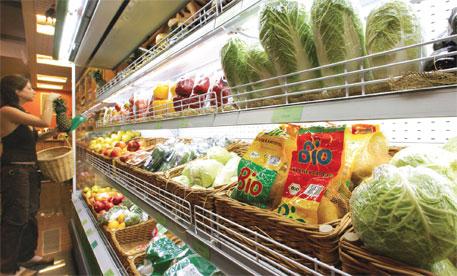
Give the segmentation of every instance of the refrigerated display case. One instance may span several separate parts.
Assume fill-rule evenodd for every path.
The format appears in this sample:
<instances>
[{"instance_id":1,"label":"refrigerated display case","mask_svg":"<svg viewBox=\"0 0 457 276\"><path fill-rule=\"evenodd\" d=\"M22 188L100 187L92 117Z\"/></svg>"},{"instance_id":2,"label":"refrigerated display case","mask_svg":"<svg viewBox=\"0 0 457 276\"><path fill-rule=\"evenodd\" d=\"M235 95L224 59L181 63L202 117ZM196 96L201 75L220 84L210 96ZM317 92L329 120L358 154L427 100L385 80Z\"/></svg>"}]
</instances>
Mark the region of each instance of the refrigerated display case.
<instances>
[{"instance_id":1,"label":"refrigerated display case","mask_svg":"<svg viewBox=\"0 0 457 276\"><path fill-rule=\"evenodd\" d=\"M89 171L124 195L225 274L232 275L260 274L265 275L301 274L328 275L349 275L353 273L370 273L368 262L373 262L376 272L395 273L413 268L396 263L387 269L382 260L365 260L365 267L355 265L343 257L339 243L351 226L350 213L334 221L305 226L236 202L226 195L233 185L209 192L193 191L176 184L173 177L182 173L170 167L161 171L148 171L120 160L120 154L105 150L123 139L118 137L131 131L151 142L142 144L142 149L151 151L168 140L173 144L182 142L196 146L207 138L239 145L242 150L233 151L242 157L247 147L260 131L276 129L280 124L293 123L300 126L378 125L389 143L392 155L403 147L441 145L457 135L457 66L440 67L435 62L441 58L456 59L457 49L431 54L439 44L455 43L457 34L447 30L453 7L451 1L408 1L409 5L421 24L418 43L401 44L359 56L344 58L338 61L266 77L235 82L230 77L221 50L231 38L237 37L251 45L259 42L260 13L264 11L266 1L252 0L224 1L214 0L207 3L197 14L172 32L97 90L95 104L76 111L88 117L96 114L93 128L77 133L75 141L77 160L75 187L73 198L75 213L72 225L80 262L89 274L120 275L132 274L119 258L84 198L82 190L88 184L85 172ZM386 1L361 0L355 10L365 26L369 13ZM194 85L205 83L205 76L210 84L198 94ZM104 136L108 138L95 147L90 141ZM304 1L307 13L311 13L312 1ZM423 70L431 61L435 70L428 72ZM299 77L312 72L317 73L314 78ZM408 65L417 72L401 71ZM447 34L437 38L442 31ZM417 54L408 55L411 50Z\"/></svg>"}]
</instances>

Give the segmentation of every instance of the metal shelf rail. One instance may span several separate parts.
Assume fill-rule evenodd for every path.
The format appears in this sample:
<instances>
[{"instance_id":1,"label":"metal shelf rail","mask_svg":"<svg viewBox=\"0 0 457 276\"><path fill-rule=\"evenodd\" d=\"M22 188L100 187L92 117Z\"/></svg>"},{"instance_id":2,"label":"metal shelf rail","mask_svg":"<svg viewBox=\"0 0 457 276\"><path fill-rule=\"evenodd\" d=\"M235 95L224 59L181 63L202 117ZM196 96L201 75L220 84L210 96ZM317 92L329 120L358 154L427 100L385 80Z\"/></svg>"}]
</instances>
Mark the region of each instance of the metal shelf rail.
<instances>
[{"instance_id":1,"label":"metal shelf rail","mask_svg":"<svg viewBox=\"0 0 457 276\"><path fill-rule=\"evenodd\" d=\"M228 228L220 223L221 219L230 225L229 231L236 233L242 233L247 230L242 226L219 216L213 212L196 207L194 219L190 218L191 212L189 202L138 178L103 161L87 153L83 160L98 171L114 186L161 223L186 242L197 252L211 261L224 272L230 275L259 274L264 275L288 275L297 273L262 254L260 249L273 251L259 244L260 240L278 244L277 242L261 234L252 232L256 239L240 234L243 239L248 239L255 247L249 248L231 239L220 231L222 227ZM316 259L285 246L279 245L291 256L297 256L313 263L313 267L307 267L302 264L296 263L295 264L313 275L323 275L318 271L323 268L333 275L348 275L347 273L326 264ZM276 255L293 262L292 259L279 252L272 252Z\"/></svg>"}]
</instances>

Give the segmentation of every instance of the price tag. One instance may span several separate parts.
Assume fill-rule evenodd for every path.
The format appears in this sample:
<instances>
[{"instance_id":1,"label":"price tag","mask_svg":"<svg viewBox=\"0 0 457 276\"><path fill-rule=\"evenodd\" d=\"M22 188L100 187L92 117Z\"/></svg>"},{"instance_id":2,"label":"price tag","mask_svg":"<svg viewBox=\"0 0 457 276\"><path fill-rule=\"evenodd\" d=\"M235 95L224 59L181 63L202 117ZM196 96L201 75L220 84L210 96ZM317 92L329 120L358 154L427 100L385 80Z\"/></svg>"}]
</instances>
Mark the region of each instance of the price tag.
<instances>
[{"instance_id":1,"label":"price tag","mask_svg":"<svg viewBox=\"0 0 457 276\"><path fill-rule=\"evenodd\" d=\"M209 260L210 258L210 250L208 246L204 243L198 240L194 240L192 244L192 248L199 254L203 257Z\"/></svg>"},{"instance_id":2,"label":"price tag","mask_svg":"<svg viewBox=\"0 0 457 276\"><path fill-rule=\"evenodd\" d=\"M187 119L181 119L178 124L179 129L180 128L184 128L189 126L189 120Z\"/></svg>"},{"instance_id":3,"label":"price tag","mask_svg":"<svg viewBox=\"0 0 457 276\"><path fill-rule=\"evenodd\" d=\"M163 126L162 122L157 122L155 125L155 129L162 129L163 127Z\"/></svg>"},{"instance_id":4,"label":"price tag","mask_svg":"<svg viewBox=\"0 0 457 276\"><path fill-rule=\"evenodd\" d=\"M85 218L82 222L82 224L83 226L87 224L88 222L87 218L86 220Z\"/></svg>"},{"instance_id":5,"label":"price tag","mask_svg":"<svg viewBox=\"0 0 457 276\"><path fill-rule=\"evenodd\" d=\"M114 276L115 275L111 268L109 269L103 273L103 276Z\"/></svg>"},{"instance_id":6,"label":"price tag","mask_svg":"<svg viewBox=\"0 0 457 276\"><path fill-rule=\"evenodd\" d=\"M271 121L273 123L294 122L299 122L301 119L302 114L303 110L303 106L292 106L288 107L276 108L273 112L272 118Z\"/></svg>"},{"instance_id":7,"label":"price tag","mask_svg":"<svg viewBox=\"0 0 457 276\"><path fill-rule=\"evenodd\" d=\"M96 240L94 240L91 244L91 248L94 249L98 246L98 244Z\"/></svg>"},{"instance_id":8,"label":"price tag","mask_svg":"<svg viewBox=\"0 0 457 276\"><path fill-rule=\"evenodd\" d=\"M89 228L91 229L86 230L86 236L89 236L94 233L94 232L93 228Z\"/></svg>"},{"instance_id":9,"label":"price tag","mask_svg":"<svg viewBox=\"0 0 457 276\"><path fill-rule=\"evenodd\" d=\"M77 211L77 213L81 213L82 211L82 209L80 207Z\"/></svg>"}]
</instances>

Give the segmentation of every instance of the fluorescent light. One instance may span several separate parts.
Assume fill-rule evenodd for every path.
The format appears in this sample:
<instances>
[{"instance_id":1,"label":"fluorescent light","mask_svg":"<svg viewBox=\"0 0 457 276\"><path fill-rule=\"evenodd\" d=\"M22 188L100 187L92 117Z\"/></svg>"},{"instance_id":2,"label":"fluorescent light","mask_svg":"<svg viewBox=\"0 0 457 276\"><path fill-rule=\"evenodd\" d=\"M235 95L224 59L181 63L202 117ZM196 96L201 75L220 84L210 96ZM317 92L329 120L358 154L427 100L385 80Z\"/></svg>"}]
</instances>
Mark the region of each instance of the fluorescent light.
<instances>
[{"instance_id":1,"label":"fluorescent light","mask_svg":"<svg viewBox=\"0 0 457 276\"><path fill-rule=\"evenodd\" d=\"M63 85L59 85L43 83L37 83L37 88L46 89L61 90L63 89Z\"/></svg>"},{"instance_id":2,"label":"fluorescent light","mask_svg":"<svg viewBox=\"0 0 457 276\"><path fill-rule=\"evenodd\" d=\"M37 32L43 34L53 36L55 31L55 27L51 25L37 24Z\"/></svg>"},{"instance_id":3,"label":"fluorescent light","mask_svg":"<svg viewBox=\"0 0 457 276\"><path fill-rule=\"evenodd\" d=\"M59 59L64 60L68 60L72 51L74 47L74 43L77 31L81 22L81 15L83 15L88 0L72 0L68 2L66 14L64 21L62 30L62 34L59 47Z\"/></svg>"},{"instance_id":4,"label":"fluorescent light","mask_svg":"<svg viewBox=\"0 0 457 276\"><path fill-rule=\"evenodd\" d=\"M39 54L36 55L37 61L37 63L52 65L57 66L67 67L71 67L71 63L70 63L66 61L59 60L55 60L50 56Z\"/></svg>"},{"instance_id":5,"label":"fluorescent light","mask_svg":"<svg viewBox=\"0 0 457 276\"><path fill-rule=\"evenodd\" d=\"M63 263L57 264L55 264L52 266L39 270L39 273L43 273L54 270L58 269L65 266L66 265L64 261Z\"/></svg>"},{"instance_id":6,"label":"fluorescent light","mask_svg":"<svg viewBox=\"0 0 457 276\"><path fill-rule=\"evenodd\" d=\"M61 83L65 83L67 82L67 78L65 77L55 76L47 75L37 74L37 80L40 81L54 82Z\"/></svg>"}]
</instances>

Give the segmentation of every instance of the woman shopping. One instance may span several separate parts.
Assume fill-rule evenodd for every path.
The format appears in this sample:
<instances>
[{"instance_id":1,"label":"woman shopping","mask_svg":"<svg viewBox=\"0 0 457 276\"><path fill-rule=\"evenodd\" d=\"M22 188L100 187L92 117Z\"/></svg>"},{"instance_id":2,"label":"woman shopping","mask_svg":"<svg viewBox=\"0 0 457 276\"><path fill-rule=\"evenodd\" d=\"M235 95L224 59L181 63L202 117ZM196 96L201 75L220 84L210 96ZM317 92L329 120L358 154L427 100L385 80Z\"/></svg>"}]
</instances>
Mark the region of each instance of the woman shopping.
<instances>
[{"instance_id":1,"label":"woman shopping","mask_svg":"<svg viewBox=\"0 0 457 276\"><path fill-rule=\"evenodd\" d=\"M1 275L32 275L37 266L53 265L53 259L35 255L37 244L38 232L36 216L39 207L41 179L37 167L36 140L46 137L38 137L35 127L50 127L53 111L53 101L58 98L58 94L50 94L46 99L43 112L41 118L25 112L21 105L33 101L36 93L31 86L30 81L19 75L9 75L1 78L0 103L0 134L2 146L1 163L1 238L0 242L1 250ZM45 134L45 136L52 136L55 132Z\"/></svg>"}]
</instances>

